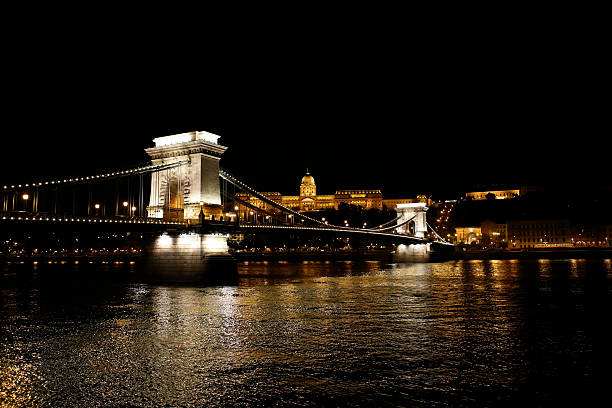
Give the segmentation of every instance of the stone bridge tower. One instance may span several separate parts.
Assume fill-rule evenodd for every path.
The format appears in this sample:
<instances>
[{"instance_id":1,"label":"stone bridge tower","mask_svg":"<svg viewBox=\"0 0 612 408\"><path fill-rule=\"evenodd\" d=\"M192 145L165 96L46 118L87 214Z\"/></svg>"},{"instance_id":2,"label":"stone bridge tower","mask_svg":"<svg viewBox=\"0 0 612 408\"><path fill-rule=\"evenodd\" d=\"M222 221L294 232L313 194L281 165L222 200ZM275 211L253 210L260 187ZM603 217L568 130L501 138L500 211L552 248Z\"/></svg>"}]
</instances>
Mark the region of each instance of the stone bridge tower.
<instances>
[{"instance_id":1,"label":"stone bridge tower","mask_svg":"<svg viewBox=\"0 0 612 408\"><path fill-rule=\"evenodd\" d=\"M426 214L428 208L425 203L406 203L404 204L398 204L396 210L397 214L400 218L397 220L398 225L414 217L413 221L406 224L396 229L398 233L407 234L412 231L417 238L424 238L427 231Z\"/></svg>"},{"instance_id":2,"label":"stone bridge tower","mask_svg":"<svg viewBox=\"0 0 612 408\"><path fill-rule=\"evenodd\" d=\"M147 209L149 217L172 219L186 219L197 220L201 209L208 220L212 217L218 220L222 213L222 207L219 177L219 160L228 147L218 144L219 136L203 131L195 131L152 139L155 147L145 149L146 153L150 156L154 165L163 164L170 164L182 161L189 161L177 167L152 173L149 205Z\"/></svg>"}]
</instances>

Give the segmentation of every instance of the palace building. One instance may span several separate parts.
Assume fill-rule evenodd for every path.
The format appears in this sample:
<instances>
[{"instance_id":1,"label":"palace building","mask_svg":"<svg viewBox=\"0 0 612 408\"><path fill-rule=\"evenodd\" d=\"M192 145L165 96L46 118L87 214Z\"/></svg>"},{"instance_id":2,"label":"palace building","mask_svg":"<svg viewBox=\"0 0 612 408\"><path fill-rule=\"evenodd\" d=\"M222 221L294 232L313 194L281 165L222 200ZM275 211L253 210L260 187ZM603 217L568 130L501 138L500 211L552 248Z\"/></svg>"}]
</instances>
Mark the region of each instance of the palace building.
<instances>
[{"instance_id":1,"label":"palace building","mask_svg":"<svg viewBox=\"0 0 612 408\"><path fill-rule=\"evenodd\" d=\"M265 197L275 202L293 210L301 212L310 212L337 209L341 203L359 206L365 209L376 209L381 210L385 207L390 210L394 210L398 204L402 204L420 202L424 202L430 205L430 200L423 196L417 196L417 198L393 199L383 199L382 191L378 189L340 190L330 195L317 195L316 183L313 176L307 171L302 178L299 188L299 195L291 196L285 196L278 192L270 192L262 193ZM234 210L244 214L251 210L240 202L245 203L263 210L272 210L269 205L263 202L257 198L246 193L237 193Z\"/></svg>"},{"instance_id":2,"label":"palace building","mask_svg":"<svg viewBox=\"0 0 612 408\"><path fill-rule=\"evenodd\" d=\"M486 200L488 195L490 194L496 199L509 199L517 197L521 194L521 190L517 189L511 189L509 190L492 190L473 192L468 192L465 194L467 198L470 198L476 200Z\"/></svg>"}]
</instances>

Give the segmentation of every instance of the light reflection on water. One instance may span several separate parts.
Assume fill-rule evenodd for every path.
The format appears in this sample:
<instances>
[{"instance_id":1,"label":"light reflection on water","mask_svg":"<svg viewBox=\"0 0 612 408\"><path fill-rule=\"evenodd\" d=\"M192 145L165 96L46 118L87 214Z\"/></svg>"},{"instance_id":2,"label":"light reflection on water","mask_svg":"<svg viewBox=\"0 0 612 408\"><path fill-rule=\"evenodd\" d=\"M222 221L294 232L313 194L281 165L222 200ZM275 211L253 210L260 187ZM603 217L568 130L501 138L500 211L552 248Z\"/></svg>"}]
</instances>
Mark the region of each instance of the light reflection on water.
<instances>
[{"instance_id":1,"label":"light reflection on water","mask_svg":"<svg viewBox=\"0 0 612 408\"><path fill-rule=\"evenodd\" d=\"M316 405L487 406L504 404L547 405L551 400L582 399L596 394L608 346L605 334L608 317L612 268L609 260L531 261L468 261L386 265L376 262L311 262L299 263L251 262L239 265L241 279L238 287L203 287L161 286L117 282L104 284L100 276L59 281L35 276L21 280L4 270L0 314L0 406L203 406Z\"/></svg>"}]
</instances>

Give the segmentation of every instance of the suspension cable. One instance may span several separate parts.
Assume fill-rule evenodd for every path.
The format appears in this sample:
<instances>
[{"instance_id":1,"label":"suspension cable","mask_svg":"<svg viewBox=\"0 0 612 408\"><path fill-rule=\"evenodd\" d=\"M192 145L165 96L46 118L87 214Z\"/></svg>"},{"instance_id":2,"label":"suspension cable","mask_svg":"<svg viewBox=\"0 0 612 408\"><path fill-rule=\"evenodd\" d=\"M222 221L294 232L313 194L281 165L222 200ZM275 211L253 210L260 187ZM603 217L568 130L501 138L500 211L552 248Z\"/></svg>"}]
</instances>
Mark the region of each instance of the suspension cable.
<instances>
[{"instance_id":1,"label":"suspension cable","mask_svg":"<svg viewBox=\"0 0 612 408\"><path fill-rule=\"evenodd\" d=\"M221 178L228 181L235 186L240 188L266 203L276 208L294 215L298 217L315 223L324 228L331 229L329 228L344 230L355 230L364 231L381 232L398 228L406 224L415 218L416 215L405 221L400 224L382 228L382 226L398 220L401 216L380 226L368 229L345 227L326 224L323 222L295 211L275 202L256 190L234 177L226 171L220 168L219 173Z\"/></svg>"},{"instance_id":2,"label":"suspension cable","mask_svg":"<svg viewBox=\"0 0 612 408\"><path fill-rule=\"evenodd\" d=\"M384 228L378 229L372 232L380 232L384 231L391 230L401 227L407 224L415 218L418 214L415 214L415 215L399 224L391 226Z\"/></svg>"},{"instance_id":3,"label":"suspension cable","mask_svg":"<svg viewBox=\"0 0 612 408\"><path fill-rule=\"evenodd\" d=\"M235 201L253 210L275 218L280 221L282 221L282 217L279 217L278 214L274 213L274 212L263 209L252 204L235 196L231 197L228 193L224 193L225 198L234 200Z\"/></svg>"},{"instance_id":4,"label":"suspension cable","mask_svg":"<svg viewBox=\"0 0 612 408\"><path fill-rule=\"evenodd\" d=\"M397 221L401 218L401 215L389 221L374 227L369 228L368 230L379 230L386 227L386 226L390 226L393 223Z\"/></svg>"},{"instance_id":5,"label":"suspension cable","mask_svg":"<svg viewBox=\"0 0 612 408\"><path fill-rule=\"evenodd\" d=\"M295 211L275 202L239 180L234 177L224 170L220 168L219 173L220 177L228 181L238 187L249 193L255 197L268 204L281 210L291 214L300 218L324 226L328 225L316 219L304 215Z\"/></svg>"},{"instance_id":6,"label":"suspension cable","mask_svg":"<svg viewBox=\"0 0 612 408\"><path fill-rule=\"evenodd\" d=\"M363 231L363 229L347 227L344 227L326 224L321 221L290 209L266 197L261 193L234 177L226 171L220 168L219 173L221 178L228 181L237 187L245 191L264 202L276 208L300 218L314 223L320 226L320 227L329 229L331 228L345 230L356 230Z\"/></svg>"},{"instance_id":7,"label":"suspension cable","mask_svg":"<svg viewBox=\"0 0 612 408\"><path fill-rule=\"evenodd\" d=\"M429 227L436 237L441 241L445 243L449 243L449 242L442 238L428 222L426 222L427 227Z\"/></svg>"},{"instance_id":8,"label":"suspension cable","mask_svg":"<svg viewBox=\"0 0 612 408\"><path fill-rule=\"evenodd\" d=\"M53 186L69 184L78 184L103 181L135 175L150 173L175 168L190 163L190 158L182 160L168 163L150 164L143 166L125 170L89 176L55 180L35 183L31 183L15 185L7 185L3 186L3 192L16 191L24 188L35 187Z\"/></svg>"}]
</instances>

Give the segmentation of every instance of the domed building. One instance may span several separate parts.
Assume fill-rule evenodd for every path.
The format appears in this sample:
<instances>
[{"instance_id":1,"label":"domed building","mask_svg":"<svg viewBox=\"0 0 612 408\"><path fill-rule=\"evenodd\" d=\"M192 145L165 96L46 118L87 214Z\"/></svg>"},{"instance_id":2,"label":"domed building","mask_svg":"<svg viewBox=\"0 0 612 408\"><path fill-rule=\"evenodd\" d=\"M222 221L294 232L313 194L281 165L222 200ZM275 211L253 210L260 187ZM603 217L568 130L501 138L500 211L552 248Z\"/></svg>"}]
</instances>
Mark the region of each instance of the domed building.
<instances>
[{"instance_id":1,"label":"domed building","mask_svg":"<svg viewBox=\"0 0 612 408\"><path fill-rule=\"evenodd\" d=\"M300 186L299 207L300 211L314 211L316 208L316 198L317 200L316 191L316 185L313 177L307 169L306 173L302 179Z\"/></svg>"},{"instance_id":2,"label":"domed building","mask_svg":"<svg viewBox=\"0 0 612 408\"><path fill-rule=\"evenodd\" d=\"M318 211L332 209L338 209L339 204L343 203L360 206L367 209L372 208L382 209L382 194L381 190L341 190L337 191L332 195L317 195L315 181L313 177L307 169L306 173L303 177L300 185L299 208L300 212Z\"/></svg>"},{"instance_id":3,"label":"domed building","mask_svg":"<svg viewBox=\"0 0 612 408\"><path fill-rule=\"evenodd\" d=\"M309 172L307 169L306 173L302 179L300 187L300 196L316 196L316 186L314 178Z\"/></svg>"},{"instance_id":4,"label":"domed building","mask_svg":"<svg viewBox=\"0 0 612 408\"><path fill-rule=\"evenodd\" d=\"M383 205L390 209L395 209L397 204L406 203L420 202L427 199L420 196L416 199L383 199L382 191L378 189L366 190L339 190L331 195L317 195L316 184L314 178L307 169L306 174L302 177L299 189L299 196L293 196L283 195L278 192L273 192L261 193L271 200L293 210L301 212L306 212L336 209L342 203L359 206L365 209L375 208L381 210L383 209ZM249 203L249 205L271 211L276 211L273 207L246 193L237 193L236 195L241 201ZM234 209L241 217L247 219L253 208L249 208L239 203L235 203Z\"/></svg>"}]
</instances>

